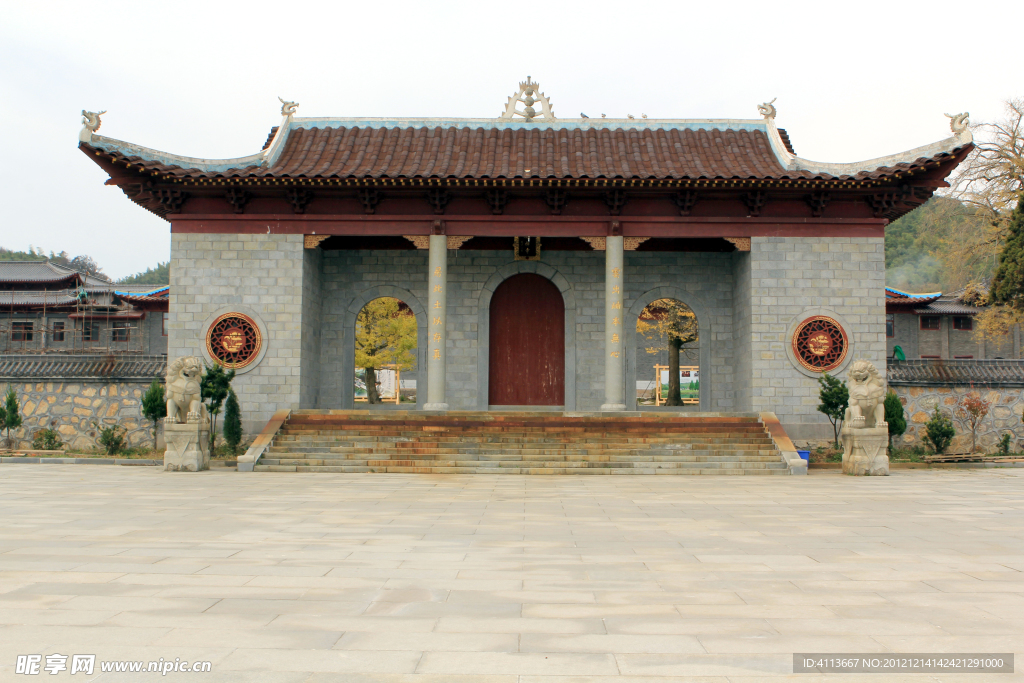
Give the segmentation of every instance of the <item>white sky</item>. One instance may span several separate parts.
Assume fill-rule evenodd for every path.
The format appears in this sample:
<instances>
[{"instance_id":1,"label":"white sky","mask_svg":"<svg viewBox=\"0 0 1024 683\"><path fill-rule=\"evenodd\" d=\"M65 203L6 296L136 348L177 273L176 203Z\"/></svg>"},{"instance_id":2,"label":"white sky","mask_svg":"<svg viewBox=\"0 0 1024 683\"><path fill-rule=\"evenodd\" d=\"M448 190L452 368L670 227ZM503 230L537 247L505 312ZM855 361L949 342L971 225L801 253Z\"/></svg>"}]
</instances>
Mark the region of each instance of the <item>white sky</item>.
<instances>
[{"instance_id":1,"label":"white sky","mask_svg":"<svg viewBox=\"0 0 1024 683\"><path fill-rule=\"evenodd\" d=\"M854 161L895 153L949 136L947 113L970 111L973 121L999 118L1005 98L1024 95L1024 67L1017 41L997 26L1019 26L1024 15L1021 2L673 2L295 2L19 2L4 0L0 22L0 121L5 139L0 167L0 247L89 253L112 277L122 277L169 259L169 225L103 183L108 176L76 149L82 109L105 110L101 134L173 153L204 157L235 157L257 152L279 117L278 95L300 102L299 116L496 116L527 74L539 82L559 117L647 115L652 118L758 118L756 104L777 97L778 124L788 130L798 155L820 161Z\"/></svg>"}]
</instances>

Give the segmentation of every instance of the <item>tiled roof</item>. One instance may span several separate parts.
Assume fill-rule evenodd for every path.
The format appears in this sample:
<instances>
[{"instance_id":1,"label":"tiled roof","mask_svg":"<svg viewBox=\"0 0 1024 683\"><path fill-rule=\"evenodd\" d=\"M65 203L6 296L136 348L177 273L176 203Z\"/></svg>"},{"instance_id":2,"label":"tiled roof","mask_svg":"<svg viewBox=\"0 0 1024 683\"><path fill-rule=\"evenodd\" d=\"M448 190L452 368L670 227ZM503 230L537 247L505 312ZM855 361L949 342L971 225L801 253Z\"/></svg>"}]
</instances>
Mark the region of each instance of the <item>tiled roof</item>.
<instances>
[{"instance_id":1,"label":"tiled roof","mask_svg":"<svg viewBox=\"0 0 1024 683\"><path fill-rule=\"evenodd\" d=\"M886 297L885 301L887 310L890 310L894 308L903 309L910 307L926 305L937 300L942 296L942 292L924 293L917 294L904 292L890 287L885 287L885 293Z\"/></svg>"},{"instance_id":2,"label":"tiled roof","mask_svg":"<svg viewBox=\"0 0 1024 683\"><path fill-rule=\"evenodd\" d=\"M935 360L929 359L898 361L890 359L887 365L887 380L890 385L919 386L967 386L972 385L985 386L1024 387L1024 360L1009 359L1003 360Z\"/></svg>"},{"instance_id":3,"label":"tiled roof","mask_svg":"<svg viewBox=\"0 0 1024 683\"><path fill-rule=\"evenodd\" d=\"M980 312L981 308L963 303L954 298L941 297L924 307L914 309L916 313L935 314L974 315Z\"/></svg>"},{"instance_id":4,"label":"tiled roof","mask_svg":"<svg viewBox=\"0 0 1024 683\"><path fill-rule=\"evenodd\" d=\"M738 128L651 127L639 128L472 127L451 125L443 127L393 127L309 125L290 129L280 153L266 166L253 157L244 158L247 164L233 167L192 167L164 163L154 156L129 153L143 149L115 141L95 140L97 148L83 142L85 152L101 150L137 168L179 178L307 177L370 178L507 178L526 177L560 179L603 178L646 179L882 179L939 162L954 161L961 147L908 161L839 176L824 172L787 169L774 151L765 130Z\"/></svg>"},{"instance_id":5,"label":"tiled roof","mask_svg":"<svg viewBox=\"0 0 1024 683\"><path fill-rule=\"evenodd\" d=\"M82 281L82 276L74 270L46 261L0 261L0 283L21 283L42 284L72 282Z\"/></svg>"},{"instance_id":6,"label":"tiled roof","mask_svg":"<svg viewBox=\"0 0 1024 683\"><path fill-rule=\"evenodd\" d=\"M34 354L0 355L0 380L92 380L114 381L127 380L149 380L165 377L167 362L166 356L96 355L80 355L64 354L56 355Z\"/></svg>"},{"instance_id":7,"label":"tiled roof","mask_svg":"<svg viewBox=\"0 0 1024 683\"><path fill-rule=\"evenodd\" d=\"M32 290L28 291L18 290L0 290L0 312L4 306L12 306L53 307L74 305L76 301L73 290L44 291Z\"/></svg>"}]
</instances>

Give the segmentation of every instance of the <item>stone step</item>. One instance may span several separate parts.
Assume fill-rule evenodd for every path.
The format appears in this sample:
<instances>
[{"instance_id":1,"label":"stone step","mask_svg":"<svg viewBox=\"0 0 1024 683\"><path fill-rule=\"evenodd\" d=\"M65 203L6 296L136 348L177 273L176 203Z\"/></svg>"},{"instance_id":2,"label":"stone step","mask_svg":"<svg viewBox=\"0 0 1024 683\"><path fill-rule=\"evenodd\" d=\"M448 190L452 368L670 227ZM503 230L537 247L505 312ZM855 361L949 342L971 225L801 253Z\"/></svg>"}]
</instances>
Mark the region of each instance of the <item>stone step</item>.
<instances>
[{"instance_id":1,"label":"stone step","mask_svg":"<svg viewBox=\"0 0 1024 683\"><path fill-rule=\"evenodd\" d=\"M535 475L673 475L788 475L789 471L786 467L757 469L747 468L666 468L637 466L630 468L577 468L560 466L544 467L510 467L494 468L473 466L469 467L402 466L374 467L275 465L257 464L254 470L258 472L337 473L356 472L423 474L484 474Z\"/></svg>"},{"instance_id":2,"label":"stone step","mask_svg":"<svg viewBox=\"0 0 1024 683\"><path fill-rule=\"evenodd\" d=\"M715 454L706 454L679 456L657 456L645 455L613 456L589 455L558 457L538 455L528 456L509 454L482 457L469 454L457 454L433 457L383 456L379 454L312 454L283 452L265 455L261 462L299 461L337 464L346 463L356 464L371 461L395 461L415 460L427 462L438 462L452 460L476 462L482 466L493 463L518 462L541 462L626 463L642 461L647 462L685 463L700 462L743 463L771 463L782 462L777 454L735 456Z\"/></svg>"},{"instance_id":3,"label":"stone step","mask_svg":"<svg viewBox=\"0 0 1024 683\"><path fill-rule=\"evenodd\" d=\"M631 415L474 412L436 413L345 411L294 411L255 469L268 472L345 472L481 474L788 474L788 469L763 426L754 415Z\"/></svg>"}]
</instances>

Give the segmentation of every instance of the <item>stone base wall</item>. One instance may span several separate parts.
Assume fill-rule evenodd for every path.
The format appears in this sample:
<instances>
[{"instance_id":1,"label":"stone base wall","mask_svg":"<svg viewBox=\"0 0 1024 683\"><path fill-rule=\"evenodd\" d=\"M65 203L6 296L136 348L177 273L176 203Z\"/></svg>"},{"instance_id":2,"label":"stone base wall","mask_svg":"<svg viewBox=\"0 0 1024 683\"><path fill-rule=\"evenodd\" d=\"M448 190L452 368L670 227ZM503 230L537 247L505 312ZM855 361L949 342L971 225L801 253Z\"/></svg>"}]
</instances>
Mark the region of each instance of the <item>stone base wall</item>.
<instances>
[{"instance_id":1,"label":"stone base wall","mask_svg":"<svg viewBox=\"0 0 1024 683\"><path fill-rule=\"evenodd\" d=\"M1018 388L923 387L893 386L892 390L897 394L904 405L907 429L904 435L894 442L904 445L924 445L925 425L930 418L936 406L953 420L957 433L949 451L970 450L971 442L971 432L966 422L956 417L956 403L963 396L975 390L991 404L988 415L983 419L977 430L977 444L992 453L1001 436L1008 431L1012 434L1011 449L1016 450L1022 447L1017 443L1024 438L1024 423L1021 418L1024 411L1024 389Z\"/></svg>"},{"instance_id":2,"label":"stone base wall","mask_svg":"<svg viewBox=\"0 0 1024 683\"><path fill-rule=\"evenodd\" d=\"M141 399L151 382L122 382L116 383L47 381L10 383L17 393L23 422L22 427L11 431L13 445L18 448L30 448L35 432L49 427L58 431L65 445L76 450L103 449L96 441L99 433L92 423L106 426L115 424L127 429L126 439L129 447L152 447L152 423L141 416Z\"/></svg>"}]
</instances>

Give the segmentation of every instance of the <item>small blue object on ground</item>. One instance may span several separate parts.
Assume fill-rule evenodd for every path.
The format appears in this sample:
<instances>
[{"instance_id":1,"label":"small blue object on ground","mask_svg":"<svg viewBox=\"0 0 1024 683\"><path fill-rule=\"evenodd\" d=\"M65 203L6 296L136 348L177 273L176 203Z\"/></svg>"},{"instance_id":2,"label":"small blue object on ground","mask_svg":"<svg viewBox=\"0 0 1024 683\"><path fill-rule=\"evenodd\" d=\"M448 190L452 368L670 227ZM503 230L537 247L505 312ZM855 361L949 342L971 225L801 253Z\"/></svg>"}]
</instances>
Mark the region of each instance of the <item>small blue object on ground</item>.
<instances>
[{"instance_id":1,"label":"small blue object on ground","mask_svg":"<svg viewBox=\"0 0 1024 683\"><path fill-rule=\"evenodd\" d=\"M798 450L797 452L800 457L806 461L809 461L810 450Z\"/></svg>"}]
</instances>

